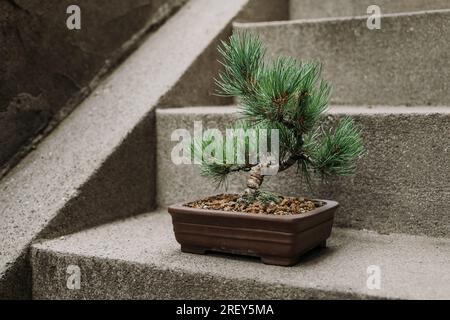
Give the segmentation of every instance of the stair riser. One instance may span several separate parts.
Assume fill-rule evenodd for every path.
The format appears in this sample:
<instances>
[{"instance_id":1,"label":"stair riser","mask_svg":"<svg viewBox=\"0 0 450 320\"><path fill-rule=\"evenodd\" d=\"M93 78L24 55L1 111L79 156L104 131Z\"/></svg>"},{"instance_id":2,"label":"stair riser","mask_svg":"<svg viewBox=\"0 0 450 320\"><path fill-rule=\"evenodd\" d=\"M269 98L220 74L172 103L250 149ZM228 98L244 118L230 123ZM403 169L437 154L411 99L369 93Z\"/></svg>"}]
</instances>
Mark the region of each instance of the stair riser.
<instances>
[{"instance_id":1,"label":"stair riser","mask_svg":"<svg viewBox=\"0 0 450 320\"><path fill-rule=\"evenodd\" d=\"M427 0L379 0L375 1L371 0L323 0L319 1L315 0L290 0L290 19L306 19L343 16L359 16L366 15L367 9L370 5L378 5L381 9L383 13L393 13L417 11L443 9L450 8L450 3L446 0L435 0L431 1Z\"/></svg>"},{"instance_id":2,"label":"stair riser","mask_svg":"<svg viewBox=\"0 0 450 320\"><path fill-rule=\"evenodd\" d=\"M450 92L448 84L450 69L450 45L444 30L450 30L450 10L425 14L393 15L381 18L381 30L368 30L366 18L343 19L307 22L292 22L245 24L235 24L235 30L247 30L259 35L267 49L268 57L272 58L281 55L290 56L303 60L316 60L323 63L324 76L333 84L332 103L347 105L450 105Z\"/></svg>"},{"instance_id":3,"label":"stair riser","mask_svg":"<svg viewBox=\"0 0 450 320\"><path fill-rule=\"evenodd\" d=\"M354 177L336 179L328 184L314 181L313 192L310 192L293 169L267 179L263 185L265 188L283 194L337 200L341 205L336 216L336 226L376 230L383 233L393 232L450 237L450 216L445 213L450 211L450 114L352 114L356 122L363 129L364 143L368 154L359 162L357 174ZM172 131L178 128L192 129L194 120L203 121L203 128L219 128L222 130L230 125L237 115L229 112L221 113L216 110L226 110L226 108L214 108L217 112L211 113L211 109L202 114L201 112L185 112L180 110L180 113L157 110L157 199L160 206L193 200L204 196L223 192L223 190L215 190L215 186L208 180L200 176L198 165L175 165L171 162L171 149L178 143L170 141ZM229 192L241 192L245 185L245 174L236 175L230 179ZM344 114L330 114L330 121L334 121Z\"/></svg>"},{"instance_id":4,"label":"stair riser","mask_svg":"<svg viewBox=\"0 0 450 320\"><path fill-rule=\"evenodd\" d=\"M149 264L145 265L115 260L103 259L95 257L84 257L37 250L33 250L32 266L33 270L33 299L84 299L244 299L363 299L369 297L363 294L354 294L350 292L324 291L316 289L284 286L278 285L274 286L267 283L241 279L229 279L203 273L191 273L167 269ZM67 289L67 267L71 265L80 266L80 290Z\"/></svg>"}]
</instances>

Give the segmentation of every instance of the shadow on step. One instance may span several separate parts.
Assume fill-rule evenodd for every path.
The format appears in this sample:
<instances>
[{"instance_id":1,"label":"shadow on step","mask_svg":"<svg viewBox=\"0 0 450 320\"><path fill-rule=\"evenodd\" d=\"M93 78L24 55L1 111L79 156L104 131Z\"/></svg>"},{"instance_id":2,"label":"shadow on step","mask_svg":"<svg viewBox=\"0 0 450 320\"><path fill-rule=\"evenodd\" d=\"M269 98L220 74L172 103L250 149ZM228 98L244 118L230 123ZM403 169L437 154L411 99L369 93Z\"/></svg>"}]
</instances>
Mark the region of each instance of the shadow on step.
<instances>
[{"instance_id":1,"label":"shadow on step","mask_svg":"<svg viewBox=\"0 0 450 320\"><path fill-rule=\"evenodd\" d=\"M304 266L317 264L333 255L338 251L335 247L328 248L330 247L317 247L302 255L299 259L298 263L295 264L294 267L300 267ZM251 263L255 263L262 264L262 259L258 256L250 256L238 254L229 253L214 251L206 251L205 255L221 259L239 261ZM194 254L192 253L183 253L178 250L178 253L185 255Z\"/></svg>"}]
</instances>

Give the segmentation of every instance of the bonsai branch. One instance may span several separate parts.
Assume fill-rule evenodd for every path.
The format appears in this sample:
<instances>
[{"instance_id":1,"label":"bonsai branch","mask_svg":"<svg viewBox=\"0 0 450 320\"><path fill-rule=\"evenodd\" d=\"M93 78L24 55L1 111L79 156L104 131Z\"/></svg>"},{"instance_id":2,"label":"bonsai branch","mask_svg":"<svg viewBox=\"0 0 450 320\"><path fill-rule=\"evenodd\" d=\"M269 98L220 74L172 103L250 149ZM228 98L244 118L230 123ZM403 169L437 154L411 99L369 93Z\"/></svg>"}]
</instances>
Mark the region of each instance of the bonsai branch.
<instances>
[{"instance_id":1,"label":"bonsai branch","mask_svg":"<svg viewBox=\"0 0 450 320\"><path fill-rule=\"evenodd\" d=\"M300 160L304 160L310 163L312 163L312 158L307 155L303 153L299 153L301 154L293 154L285 161L284 161L280 164L279 171L280 172L284 171L291 167L292 166Z\"/></svg>"}]
</instances>

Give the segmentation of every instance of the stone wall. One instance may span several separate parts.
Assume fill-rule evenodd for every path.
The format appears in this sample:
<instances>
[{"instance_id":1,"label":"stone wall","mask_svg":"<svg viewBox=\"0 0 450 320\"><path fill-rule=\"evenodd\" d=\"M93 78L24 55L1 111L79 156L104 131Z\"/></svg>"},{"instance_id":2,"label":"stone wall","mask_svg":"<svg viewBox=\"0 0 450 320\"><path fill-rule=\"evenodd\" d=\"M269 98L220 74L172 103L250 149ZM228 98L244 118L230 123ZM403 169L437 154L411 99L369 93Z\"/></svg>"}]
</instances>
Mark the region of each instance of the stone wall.
<instances>
[{"instance_id":1,"label":"stone wall","mask_svg":"<svg viewBox=\"0 0 450 320\"><path fill-rule=\"evenodd\" d=\"M115 0L51 0L41 1L19 0L0 0L0 176L20 158L20 154L27 151L39 135L43 135L53 127L77 105L92 89L96 85L98 78L108 70L132 48L141 31L148 30L164 21L174 11L187 0L135 0L131 1ZM77 4L81 10L81 30L69 30L66 25L66 20L71 15L66 13L68 5Z\"/></svg>"}]
</instances>

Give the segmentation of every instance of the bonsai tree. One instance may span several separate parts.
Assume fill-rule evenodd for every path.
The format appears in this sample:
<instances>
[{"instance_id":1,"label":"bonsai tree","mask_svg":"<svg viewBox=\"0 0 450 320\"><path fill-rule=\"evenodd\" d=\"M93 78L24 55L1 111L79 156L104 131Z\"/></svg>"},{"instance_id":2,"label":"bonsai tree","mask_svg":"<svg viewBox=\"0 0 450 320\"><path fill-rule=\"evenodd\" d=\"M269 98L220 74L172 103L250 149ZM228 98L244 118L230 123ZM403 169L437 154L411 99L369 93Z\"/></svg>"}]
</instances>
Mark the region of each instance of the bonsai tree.
<instances>
[{"instance_id":1,"label":"bonsai tree","mask_svg":"<svg viewBox=\"0 0 450 320\"><path fill-rule=\"evenodd\" d=\"M331 128L325 128L321 121L328 105L331 89L330 85L321 78L321 64L313 62L301 62L289 57L280 57L271 63L266 63L265 52L259 38L248 33L235 33L227 42L223 42L219 49L222 59L223 70L216 81L219 95L237 98L241 118L234 127L246 129L278 129L279 145L278 161L274 162L266 157L260 157L256 162L247 157L244 164L226 163L222 156L220 160L210 154L205 158L204 150L212 142L212 138L203 139L201 143L193 143L194 154L200 161L202 175L211 178L219 185L224 184L228 175L239 172L247 172L248 176L246 186L241 195L240 200L250 203L257 201L265 203L278 201L278 196L260 190L264 177L263 169L274 165L278 166L278 172L284 171L295 165L306 181L309 186L311 179L311 173L317 173L324 179L334 176L342 176L352 174L355 169L355 162L363 153L363 144L359 130L350 118L343 118Z\"/></svg>"}]
</instances>

